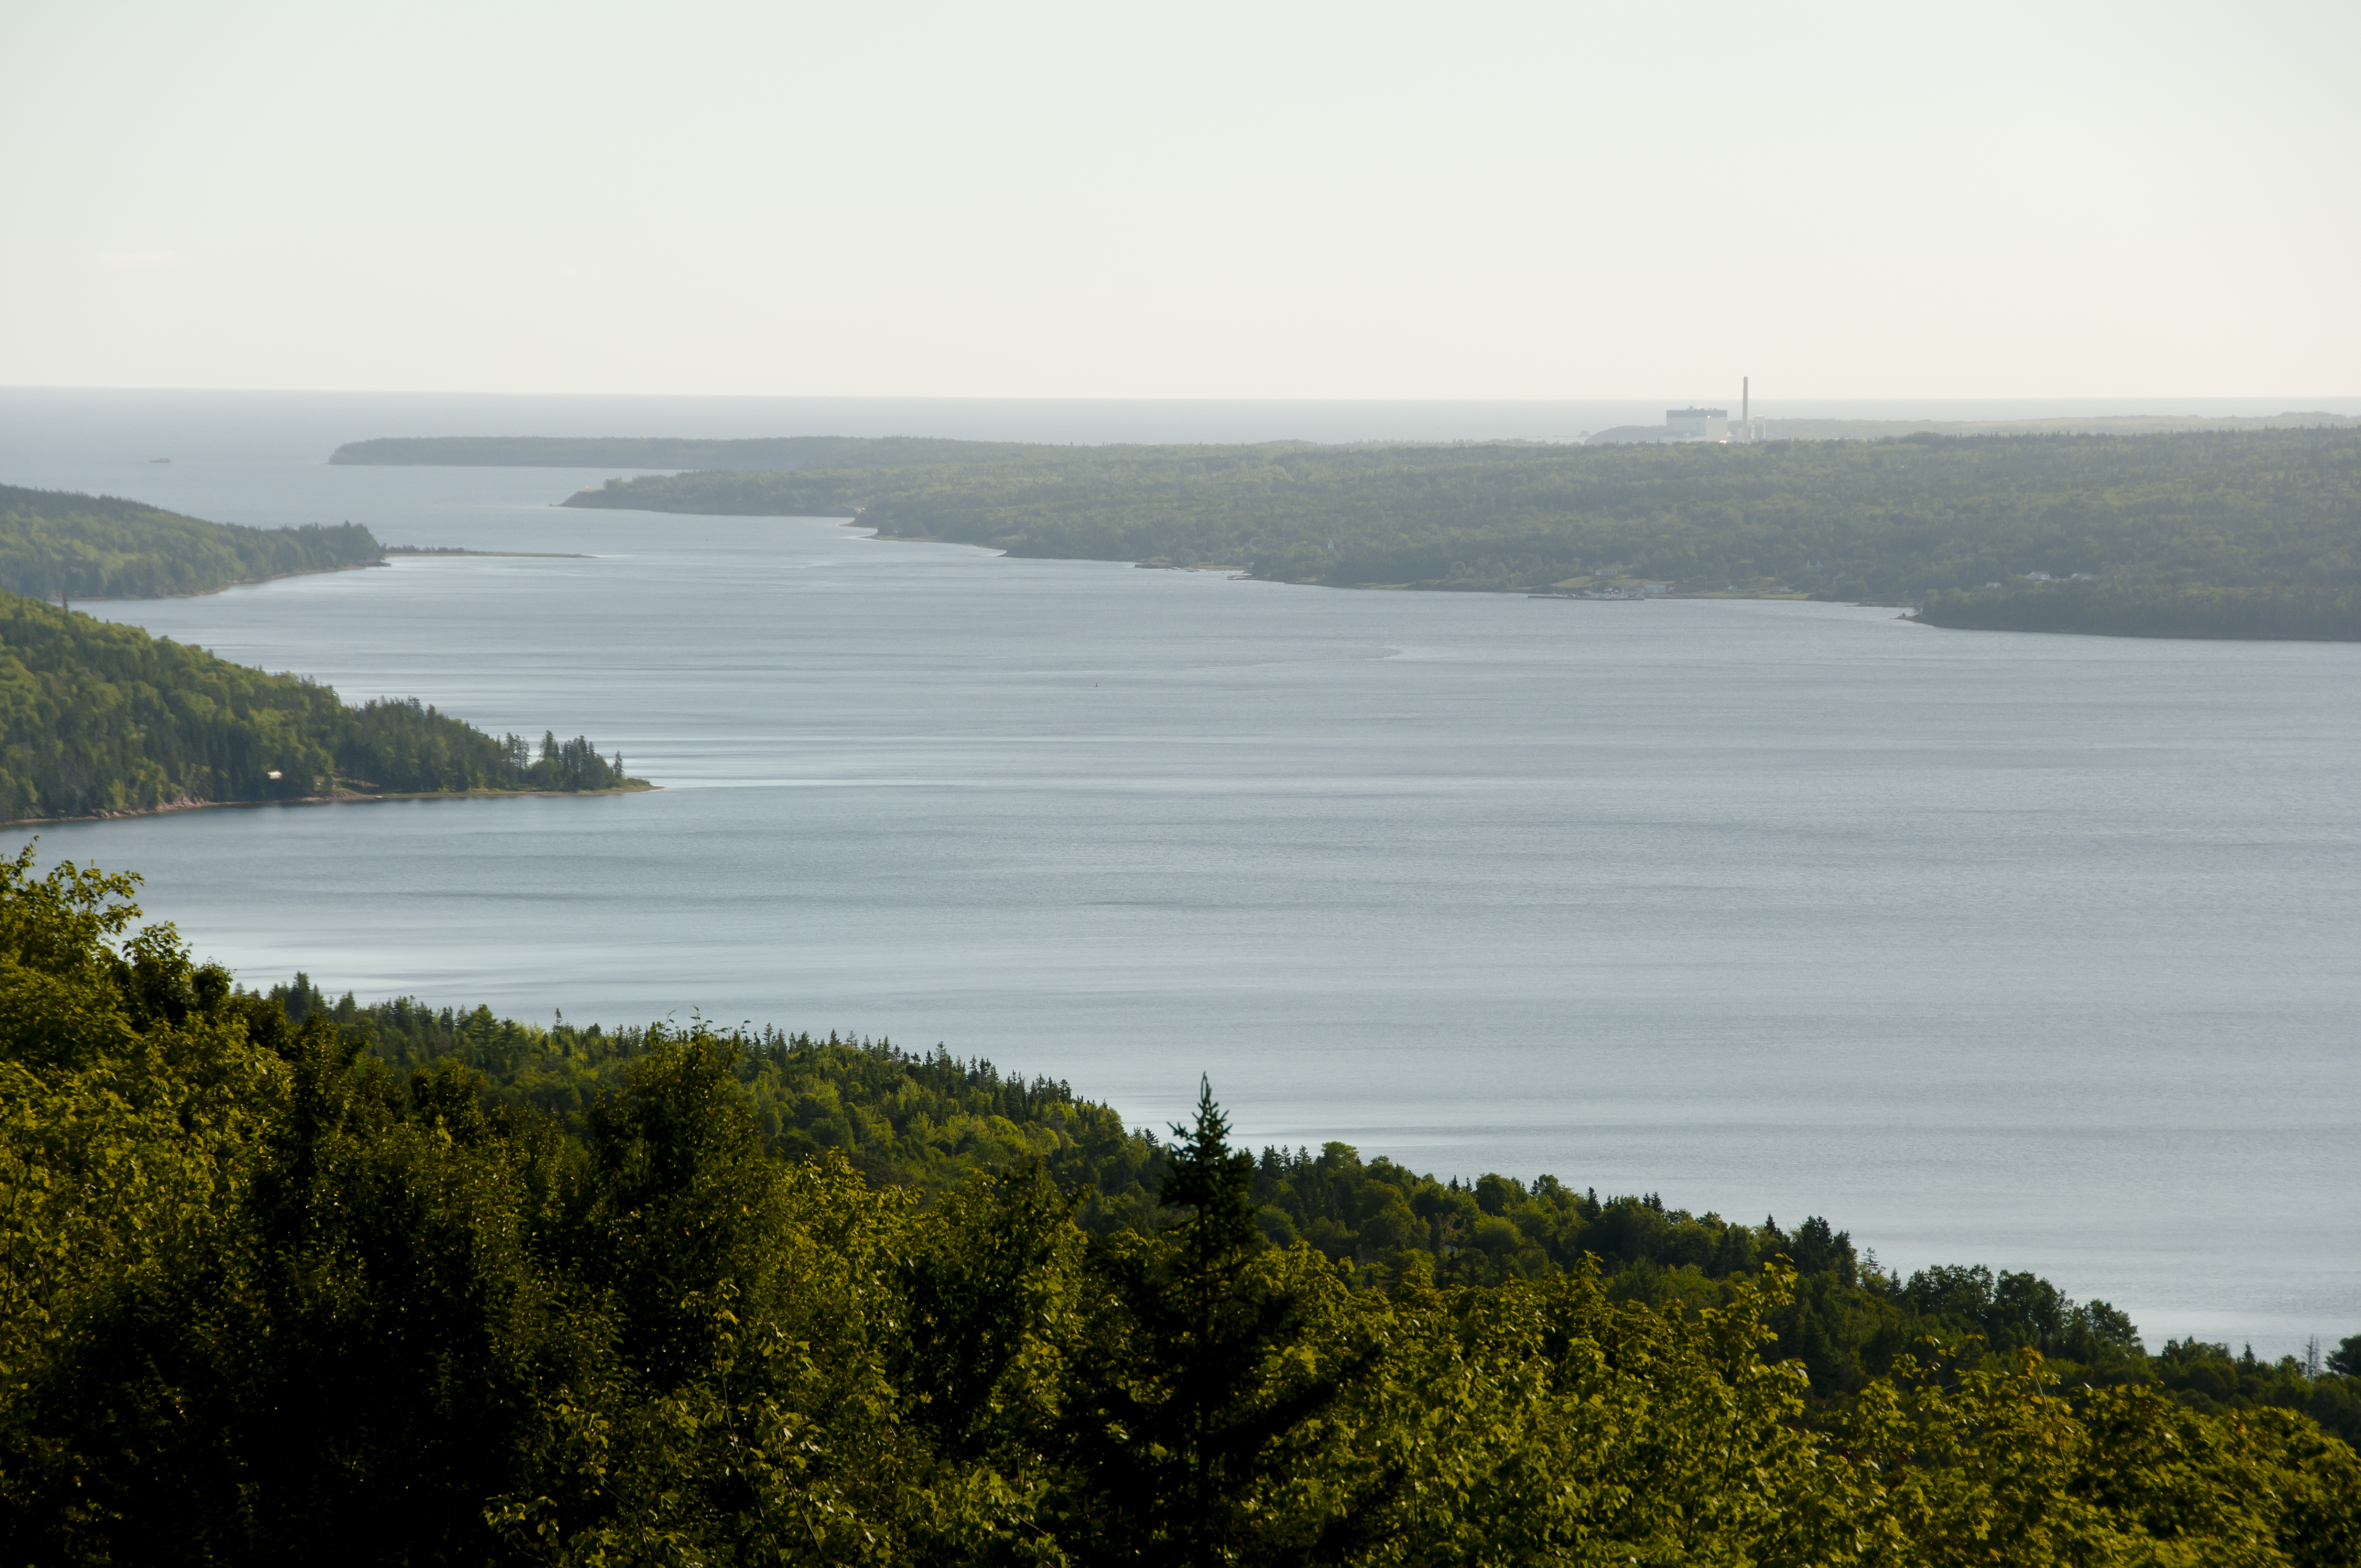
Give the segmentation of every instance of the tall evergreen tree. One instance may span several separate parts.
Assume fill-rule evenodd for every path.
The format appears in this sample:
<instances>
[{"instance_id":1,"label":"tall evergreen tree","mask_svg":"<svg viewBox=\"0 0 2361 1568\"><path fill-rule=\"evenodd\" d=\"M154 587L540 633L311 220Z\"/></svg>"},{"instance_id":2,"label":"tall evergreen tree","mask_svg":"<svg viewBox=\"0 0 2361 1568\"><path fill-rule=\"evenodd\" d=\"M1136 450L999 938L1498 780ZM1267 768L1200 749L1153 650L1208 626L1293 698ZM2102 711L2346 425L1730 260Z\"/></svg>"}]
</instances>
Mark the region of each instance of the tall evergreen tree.
<instances>
[{"instance_id":1,"label":"tall evergreen tree","mask_svg":"<svg viewBox=\"0 0 2361 1568\"><path fill-rule=\"evenodd\" d=\"M1071 1533L1089 1563L1188 1565L1317 1562L1337 1544L1337 1530L1309 1529L1299 1516L1255 1506L1286 1478L1301 1455L1292 1438L1374 1365L1374 1353L1332 1356L1314 1371L1289 1354L1306 1346L1308 1292L1274 1266L1254 1217L1254 1156L1229 1148L1227 1121L1203 1080L1192 1127L1173 1126L1176 1139L1159 1204L1173 1222L1157 1237L1114 1237L1097 1246L1108 1293L1086 1351L1076 1359L1076 1392L1068 1408L1068 1453L1082 1483L1075 1503L1085 1528Z\"/></svg>"}]
</instances>

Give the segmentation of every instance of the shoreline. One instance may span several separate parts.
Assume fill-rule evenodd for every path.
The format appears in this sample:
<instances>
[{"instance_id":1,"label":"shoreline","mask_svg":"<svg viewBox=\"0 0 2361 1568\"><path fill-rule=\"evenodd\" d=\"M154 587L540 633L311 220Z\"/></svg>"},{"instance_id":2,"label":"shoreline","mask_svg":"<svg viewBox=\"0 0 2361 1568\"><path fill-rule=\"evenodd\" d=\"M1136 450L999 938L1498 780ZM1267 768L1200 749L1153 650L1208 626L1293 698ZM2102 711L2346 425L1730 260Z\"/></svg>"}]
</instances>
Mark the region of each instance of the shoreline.
<instances>
[{"instance_id":1,"label":"shoreline","mask_svg":"<svg viewBox=\"0 0 2361 1568\"><path fill-rule=\"evenodd\" d=\"M1128 562L1136 569L1223 574L1228 580L1335 590L1393 593L1462 593L1591 603L1724 601L1814 603L1868 609L1896 609L1904 612L1895 619L1931 629L1978 631L2012 631L2026 635L2114 637L2130 640L2252 643L2351 643L2360 640L2347 637L2283 636L2191 631L2135 631L2077 628L2036 628L1963 625L1946 620L1926 620L1914 601L1818 598L1806 593L1708 590L1667 593L1631 601L1603 595L1592 599L1580 592L1551 589L1468 587L1401 584L1328 584L1266 576L1236 566ZM1004 547L961 540L888 533L872 526L872 532L861 537L890 543L922 543L961 545L1008 556L1014 554ZM1103 556L1022 555L1016 559L1122 563ZM862 526L857 518L831 520L847 528ZM740 514L653 514L656 515L741 515Z\"/></svg>"},{"instance_id":2,"label":"shoreline","mask_svg":"<svg viewBox=\"0 0 2361 1568\"><path fill-rule=\"evenodd\" d=\"M950 544L974 548L1017 559L1090 562L1131 565L1135 569L1222 574L1229 580L1342 591L1450 593L1576 600L1577 593L1522 587L1470 587L1400 584L1306 582L1260 575L1236 565L1120 561L1110 557L1052 555L1017 555L1005 547L962 540L889 533L854 519L825 519L846 528L871 526L872 532L860 537L884 542ZM1912 608L1899 601L1869 601L1844 599L1814 599L1810 594L1703 590L1651 597L1671 600L1733 600L1823 603L1857 608ZM657 513L650 515L752 515L713 513Z\"/></svg>"},{"instance_id":3,"label":"shoreline","mask_svg":"<svg viewBox=\"0 0 2361 1568\"><path fill-rule=\"evenodd\" d=\"M350 565L300 569L255 579L240 579L214 587L181 593L131 596L89 595L84 598L84 603L132 603L212 596L238 587L262 586L297 576L331 574L390 566L390 560L381 557L378 560ZM71 609L70 601L63 607Z\"/></svg>"},{"instance_id":4,"label":"shoreline","mask_svg":"<svg viewBox=\"0 0 2361 1568\"><path fill-rule=\"evenodd\" d=\"M396 546L386 549L387 559L378 564L390 565L393 557L423 559L476 558L596 559L596 555L579 553L449 549L432 547Z\"/></svg>"},{"instance_id":5,"label":"shoreline","mask_svg":"<svg viewBox=\"0 0 2361 1568\"><path fill-rule=\"evenodd\" d=\"M380 802L526 798L578 798L657 793L665 787L648 782L598 790L477 790L373 794L349 792L280 800L227 801L181 799L148 807L0 822L0 830L49 825L130 819L210 809L247 809L368 804Z\"/></svg>"},{"instance_id":6,"label":"shoreline","mask_svg":"<svg viewBox=\"0 0 2361 1568\"><path fill-rule=\"evenodd\" d=\"M258 587L294 577L392 567L395 557L419 559L471 557L572 559L596 559L594 555L573 553L411 549L390 548L379 559L349 565L299 569L258 578L240 579L214 587L172 594L126 596L85 595L83 603L123 604L212 596L243 587Z\"/></svg>"},{"instance_id":7,"label":"shoreline","mask_svg":"<svg viewBox=\"0 0 2361 1568\"><path fill-rule=\"evenodd\" d=\"M1142 569L1222 573L1230 580L1350 591L1460 593L1581 601L1576 592L1523 587L1471 587L1400 584L1329 584L1265 576L1246 568L1202 564L1152 563L1111 557L1040 554L1017 555L1006 547L972 541L895 533L855 517L814 517L847 529L870 529L860 537L884 542L954 544L1030 560L1094 561ZM2102 636L2140 640L2221 642L2356 642L2361 639L2339 636L2280 636L2183 630L2119 630L2076 627L1961 626L1944 620L1926 620L1916 612L1924 607L1910 601L1817 598L1809 594L1704 590L1653 596L1666 600L1704 600L1820 603L1863 609L1893 609L1905 612L1896 619L1942 630L2018 631L2029 635ZM651 512L654 516L783 516L788 514L702 512ZM586 507L580 510L637 510L633 509Z\"/></svg>"}]
</instances>

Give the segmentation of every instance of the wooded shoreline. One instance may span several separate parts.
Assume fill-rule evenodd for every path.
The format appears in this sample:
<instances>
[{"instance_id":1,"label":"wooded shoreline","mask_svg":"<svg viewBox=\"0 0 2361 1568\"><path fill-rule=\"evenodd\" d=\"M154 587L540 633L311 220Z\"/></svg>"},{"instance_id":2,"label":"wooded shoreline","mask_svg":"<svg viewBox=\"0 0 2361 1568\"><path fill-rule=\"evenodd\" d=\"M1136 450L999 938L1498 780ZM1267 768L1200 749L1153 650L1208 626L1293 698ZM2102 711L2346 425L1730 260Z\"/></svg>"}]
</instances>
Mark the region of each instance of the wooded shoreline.
<instances>
[{"instance_id":1,"label":"wooded shoreline","mask_svg":"<svg viewBox=\"0 0 2361 1568\"><path fill-rule=\"evenodd\" d=\"M1545 593L1662 583L1673 597L1785 598L1918 607L1927 624L1981 629L2273 640L2361 641L2361 436L2345 429L2282 429L2139 435L1914 436L1874 442L1557 447L1535 444L1067 448L1003 445L983 459L837 443L824 468L698 470L620 480L566 497L564 507L714 515L851 519L884 539L972 543L1020 556L1211 569L1308 586Z\"/></svg>"},{"instance_id":2,"label":"wooded shoreline","mask_svg":"<svg viewBox=\"0 0 2361 1568\"><path fill-rule=\"evenodd\" d=\"M0 829L144 817L202 810L315 806L402 801L426 801L537 797L561 798L656 793L665 787L644 780L605 788L573 790L559 789L417 791L375 794L357 791L269 800L177 800L145 807L99 811L74 816L16 818L0 821Z\"/></svg>"}]
</instances>

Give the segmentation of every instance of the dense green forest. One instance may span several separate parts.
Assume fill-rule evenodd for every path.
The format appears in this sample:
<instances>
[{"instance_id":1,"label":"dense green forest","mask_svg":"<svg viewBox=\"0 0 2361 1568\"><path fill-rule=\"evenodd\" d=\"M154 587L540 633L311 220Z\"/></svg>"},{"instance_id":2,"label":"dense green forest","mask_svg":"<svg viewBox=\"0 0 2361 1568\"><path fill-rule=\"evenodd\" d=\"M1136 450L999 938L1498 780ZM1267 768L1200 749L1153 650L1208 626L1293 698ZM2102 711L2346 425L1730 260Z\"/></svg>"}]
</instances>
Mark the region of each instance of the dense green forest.
<instances>
[{"instance_id":1,"label":"dense green forest","mask_svg":"<svg viewBox=\"0 0 2361 1568\"><path fill-rule=\"evenodd\" d=\"M1029 448L1004 444L915 437L856 438L807 436L802 437L721 440L652 437L482 437L383 438L344 444L330 455L331 465L368 466L530 466L549 467L790 471L817 467L837 468L942 461L989 462L1022 455Z\"/></svg>"},{"instance_id":2,"label":"dense green forest","mask_svg":"<svg viewBox=\"0 0 2361 1568\"><path fill-rule=\"evenodd\" d=\"M0 486L0 591L67 601L80 598L145 598L198 593L301 573L371 565L381 562L385 552L368 529L351 524L269 530L206 521L115 498Z\"/></svg>"},{"instance_id":3,"label":"dense green forest","mask_svg":"<svg viewBox=\"0 0 2361 1568\"><path fill-rule=\"evenodd\" d=\"M2334 641L2361 641L2361 587L2224 587L2220 586L2109 581L2017 582L1989 587L1937 591L1927 595L1916 618L1929 624L1963 629L2075 632L2123 636Z\"/></svg>"},{"instance_id":4,"label":"dense green forest","mask_svg":"<svg viewBox=\"0 0 2361 1568\"><path fill-rule=\"evenodd\" d=\"M834 1150L796 1158L784 1142L787 1109L856 1122L889 1160L888 1105L1000 1119L1012 1134L1053 1134L1063 1088L885 1047L653 1031L538 1035L473 1015L326 1005L309 987L242 993L162 927L137 928L128 878L0 862L0 1544L10 1561L45 1563L2350 1564L2361 1550L2361 1462L2310 1417L2253 1398L2243 1366L2208 1350L2204 1397L2175 1398L2138 1362L2068 1367L2009 1327L2045 1309L2023 1277L1928 1270L1896 1288L1809 1224L1784 1252L1659 1299L1579 1255L1560 1270L1458 1268L1503 1215L1532 1241L1506 1183L1444 1184L1435 1218L1472 1226L1437 1252L1363 1236L1407 1266L1272 1234L1325 1202L1288 1198L1341 1158L1245 1154L1209 1092L1191 1125L1136 1145L1147 1204L1129 1221L1086 1225L1053 1157L907 1186L870 1179ZM1819 1279L1910 1301L1914 1325L1950 1323L1853 1387L1817 1392L1774 1327ZM562 1116L514 1098L535 1062L580 1060L598 1091ZM398 1064L458 1041L504 1066L482 1074L449 1058Z\"/></svg>"},{"instance_id":5,"label":"dense green forest","mask_svg":"<svg viewBox=\"0 0 2361 1568\"><path fill-rule=\"evenodd\" d=\"M1013 447L994 462L890 462L789 473L699 472L617 481L571 497L566 505L749 515L854 516L890 537L961 541L1031 555L1230 567L1259 577L1343 587L1553 591L1642 579L1671 582L1677 592L1775 594L1926 606L1938 623L2174 635L2361 638L2361 433L2294 429L2117 436L1910 437L1895 441L1580 447L1526 444L1203 447Z\"/></svg>"},{"instance_id":6,"label":"dense green forest","mask_svg":"<svg viewBox=\"0 0 2361 1568\"><path fill-rule=\"evenodd\" d=\"M1667 1209L1653 1194L1603 1198L1546 1176L1440 1179L1334 1142L1318 1150L1264 1148L1254 1168L1255 1224L1273 1246L1306 1242L1336 1264L1351 1263L1353 1289L1393 1289L1414 1278L1487 1286L1598 1268L1609 1299L1693 1310L1727 1306L1741 1285L1783 1256L1799 1271L1794 1298L1767 1313L1776 1354L1798 1361L1820 1399L1854 1393L1927 1335L1952 1343L1973 1334L2001 1352L2029 1346L2082 1381L2157 1383L2202 1409L2267 1405L2303 1411L2351 1442L2361 1443L2361 1384L2348 1377L2308 1378L2293 1362L2233 1358L2227 1346L2175 1342L2150 1357L2131 1321L2104 1301L2075 1302L2047 1279L1976 1266L1924 1268L1905 1277L1862 1260L1849 1235L1815 1215L1790 1229ZM1170 1147L1060 1081L1003 1074L992 1062L898 1049L891 1043L765 1030L719 1035L763 1147L784 1160L837 1152L873 1184L940 1194L978 1173L1005 1175L1034 1161L1073 1199L1073 1223L1093 1234L1156 1230ZM622 1093L662 1030L533 1024L403 998L364 1005L348 993L333 1003L303 975L269 993L296 1026L324 1017L346 1038L400 1072L425 1072L454 1061L475 1072L489 1102L553 1118L574 1138L587 1136L600 1095ZM2345 1349L2361 1373L2361 1336Z\"/></svg>"},{"instance_id":7,"label":"dense green forest","mask_svg":"<svg viewBox=\"0 0 2361 1568\"><path fill-rule=\"evenodd\" d=\"M0 821L141 811L179 804L290 800L335 795L501 790L597 791L643 785L624 776L621 756L602 759L586 738L562 742L546 733L537 752L515 734L497 739L412 698L346 706L328 686L236 665L198 649L20 596L0 594Z\"/></svg>"}]
</instances>

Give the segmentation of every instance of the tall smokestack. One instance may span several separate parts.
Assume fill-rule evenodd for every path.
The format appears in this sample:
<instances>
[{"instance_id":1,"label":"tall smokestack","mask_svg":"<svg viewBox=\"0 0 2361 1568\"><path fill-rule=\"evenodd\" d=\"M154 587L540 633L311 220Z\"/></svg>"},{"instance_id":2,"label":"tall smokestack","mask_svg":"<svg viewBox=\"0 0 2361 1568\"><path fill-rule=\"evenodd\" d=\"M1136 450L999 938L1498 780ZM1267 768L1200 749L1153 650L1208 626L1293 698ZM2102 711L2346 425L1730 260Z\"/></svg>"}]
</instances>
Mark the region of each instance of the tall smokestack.
<instances>
[{"instance_id":1,"label":"tall smokestack","mask_svg":"<svg viewBox=\"0 0 2361 1568\"><path fill-rule=\"evenodd\" d=\"M1751 378L1741 377L1741 424L1751 424Z\"/></svg>"}]
</instances>

